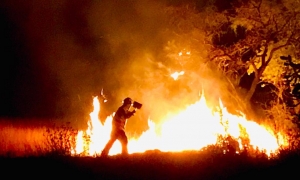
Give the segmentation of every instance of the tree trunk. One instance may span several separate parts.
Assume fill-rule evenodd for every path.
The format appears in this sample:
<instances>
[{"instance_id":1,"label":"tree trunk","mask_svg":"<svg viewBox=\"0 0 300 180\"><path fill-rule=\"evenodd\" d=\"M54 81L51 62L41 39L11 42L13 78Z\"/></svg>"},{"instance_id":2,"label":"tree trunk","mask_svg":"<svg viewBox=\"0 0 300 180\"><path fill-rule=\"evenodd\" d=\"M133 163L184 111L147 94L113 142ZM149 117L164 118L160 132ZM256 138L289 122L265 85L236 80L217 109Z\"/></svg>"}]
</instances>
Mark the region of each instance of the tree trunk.
<instances>
[{"instance_id":1,"label":"tree trunk","mask_svg":"<svg viewBox=\"0 0 300 180\"><path fill-rule=\"evenodd\" d=\"M251 84L251 86L245 97L245 101L250 103L250 101L255 91L256 87L259 82L259 79L255 73L255 78L253 80Z\"/></svg>"},{"instance_id":2,"label":"tree trunk","mask_svg":"<svg viewBox=\"0 0 300 180\"><path fill-rule=\"evenodd\" d=\"M255 78L253 80L251 84L251 86L249 90L244 98L246 106L246 112L247 110L246 114L250 115L250 117L256 116L253 109L251 105L251 99L254 93L255 93L256 87L259 82L259 76L258 78L257 74L255 74Z\"/></svg>"}]
</instances>

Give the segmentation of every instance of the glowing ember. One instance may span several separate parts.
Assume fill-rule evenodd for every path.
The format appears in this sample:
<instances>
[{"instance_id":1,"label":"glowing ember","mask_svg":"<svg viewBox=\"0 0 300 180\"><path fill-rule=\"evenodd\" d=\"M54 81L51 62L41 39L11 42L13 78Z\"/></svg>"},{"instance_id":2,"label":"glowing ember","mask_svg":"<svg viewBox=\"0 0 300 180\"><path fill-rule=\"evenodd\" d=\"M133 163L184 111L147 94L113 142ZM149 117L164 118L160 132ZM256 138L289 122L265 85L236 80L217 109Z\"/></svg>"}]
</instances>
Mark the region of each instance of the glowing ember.
<instances>
[{"instance_id":1,"label":"glowing ember","mask_svg":"<svg viewBox=\"0 0 300 180\"><path fill-rule=\"evenodd\" d=\"M184 55L182 51L178 53L178 56L183 56ZM187 55L188 55L192 54L188 51L184 53Z\"/></svg>"},{"instance_id":2,"label":"glowing ember","mask_svg":"<svg viewBox=\"0 0 300 180\"><path fill-rule=\"evenodd\" d=\"M171 77L175 80L177 80L179 76L184 74L184 71L180 71L182 72L177 73L179 72L176 72L172 74L171 73Z\"/></svg>"},{"instance_id":3,"label":"glowing ember","mask_svg":"<svg viewBox=\"0 0 300 180\"><path fill-rule=\"evenodd\" d=\"M246 120L244 116L239 116L233 115L227 112L226 108L223 107L220 101L220 112L212 112L210 108L207 107L205 98L202 96L199 101L189 106L184 110L178 113L170 114L165 117L164 121L159 124L156 124L149 119L148 121L149 129L136 139L129 139L128 148L128 153L143 152L149 150L158 149L165 152L171 151L198 150L209 145L218 144L218 136L222 135L225 137L229 135L234 138L240 143L239 146L242 147L241 143L242 139L247 139L248 145L263 151L268 155L273 152L276 152L280 145L284 145L284 143L278 141L273 133L265 127L261 126L254 122ZM94 156L100 154L102 150L109 138L111 129L111 123L113 115L107 118L103 126L98 119L98 115L100 108L99 102L97 97L93 98L94 111L90 115L91 119L89 122L87 131L80 131L77 136L76 150L72 154L80 154L88 156ZM109 155L113 155L121 153L121 144L117 141L110 151ZM89 141L83 136L88 136L90 137Z\"/></svg>"}]
</instances>

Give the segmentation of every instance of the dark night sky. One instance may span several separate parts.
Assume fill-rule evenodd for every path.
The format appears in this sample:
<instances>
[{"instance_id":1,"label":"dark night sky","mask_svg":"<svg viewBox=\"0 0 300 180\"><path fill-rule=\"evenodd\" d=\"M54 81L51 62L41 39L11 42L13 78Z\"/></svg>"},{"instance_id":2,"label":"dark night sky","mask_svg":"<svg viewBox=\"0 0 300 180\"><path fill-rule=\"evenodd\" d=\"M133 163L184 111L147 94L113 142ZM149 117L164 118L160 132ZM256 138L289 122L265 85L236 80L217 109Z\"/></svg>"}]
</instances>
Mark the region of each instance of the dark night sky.
<instances>
[{"instance_id":1,"label":"dark night sky","mask_svg":"<svg viewBox=\"0 0 300 180\"><path fill-rule=\"evenodd\" d=\"M117 1L104 1L82 0L77 1L67 0L31 0L27 1L13 0L3 0L0 6L0 52L1 56L0 85L0 117L9 118L61 118L67 116L84 116L90 112L92 103L92 96L96 95L103 89L113 105L112 109L119 105L121 100L126 96L130 96L138 101L146 103L144 111L148 112L152 111L159 99L164 103L164 97L170 101L170 97L161 95L162 83L158 82L162 77L161 70L157 71L157 64L152 64L145 60L149 56L155 59L161 57L160 53L168 39L162 33L166 26L166 19L159 9L167 4L178 5L185 1L149 1L145 0L139 1L127 1L123 0ZM203 1L196 1L199 6L203 5ZM198 95L199 89L194 92Z\"/></svg>"},{"instance_id":2,"label":"dark night sky","mask_svg":"<svg viewBox=\"0 0 300 180\"><path fill-rule=\"evenodd\" d=\"M61 90L60 84L60 80L55 71L53 71L48 62L52 60L45 56L50 50L48 41L55 37L59 31L65 31L69 29L66 34L74 33L74 37L79 37L81 32L83 21L76 13L81 4L71 7L66 4L65 10L60 10L60 4L54 4L58 2L38 1L29 1L25 2L19 1L8 1L2 4L0 13L1 31L1 82L0 98L1 106L0 115L6 117L48 117L62 115L60 111L56 109L57 104L64 95L64 90ZM77 42L87 46L89 38L84 36ZM74 22L68 19L71 15L78 19L78 25ZM54 55L61 52L52 52ZM55 40L60 41L60 37ZM56 61L51 63L57 64ZM58 16L56 13L60 13Z\"/></svg>"}]
</instances>

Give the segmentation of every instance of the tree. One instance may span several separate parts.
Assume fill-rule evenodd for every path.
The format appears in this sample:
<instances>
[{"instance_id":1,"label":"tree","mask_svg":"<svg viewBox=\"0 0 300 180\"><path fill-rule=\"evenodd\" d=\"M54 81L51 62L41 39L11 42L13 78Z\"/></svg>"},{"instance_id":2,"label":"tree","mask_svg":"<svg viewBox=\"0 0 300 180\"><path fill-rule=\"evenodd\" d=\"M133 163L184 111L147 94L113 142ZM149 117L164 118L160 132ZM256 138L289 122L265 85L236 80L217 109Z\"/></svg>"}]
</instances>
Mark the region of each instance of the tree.
<instances>
[{"instance_id":1,"label":"tree","mask_svg":"<svg viewBox=\"0 0 300 180\"><path fill-rule=\"evenodd\" d=\"M255 115L252 110L251 99L256 97L265 98L271 91L276 90L276 95L271 94L270 98L277 98L279 94L284 92L288 86L282 86L286 75L291 76L298 76L298 69L300 57L300 44L299 40L300 34L300 12L299 3L295 0L290 1L286 0L277 1L273 0L250 0L236 1L232 0L233 4L226 9L218 8L211 3L200 10L191 6L172 7L168 9L171 19L172 34L175 34L177 44L189 44L194 47L193 51L197 51L198 58L194 57L192 64L199 61L203 63L202 59L205 53L205 63L214 64L211 67L222 72L224 76L231 86L230 93L230 103L234 104L234 108L242 111L248 115ZM285 103L280 103L262 112L265 118L258 119L267 124L272 124L277 132L287 132L293 129L297 129L295 121L298 121L297 117ZM239 86L242 78L249 76L249 87L245 90L241 90ZM267 92L258 96L255 92L262 89ZM262 84L267 84L268 88L261 88ZM300 90L300 84L296 89Z\"/></svg>"},{"instance_id":2,"label":"tree","mask_svg":"<svg viewBox=\"0 0 300 180\"><path fill-rule=\"evenodd\" d=\"M250 0L240 4L232 10L226 10L213 16L216 20L210 19L219 25L210 36L213 45L211 49L211 60L219 63L223 63L223 67L228 66L236 72L239 70L244 70L249 74L254 72L254 78L251 84L250 88L245 97L248 102L253 95L258 84L262 81L272 82L275 86L279 83L281 75L285 70L283 61L279 57L280 55L291 54L297 60L299 60L299 50L300 44L299 40L300 34L300 9L294 7L299 7L300 3L298 1ZM229 36L237 38L232 38L228 39Z\"/></svg>"},{"instance_id":3,"label":"tree","mask_svg":"<svg viewBox=\"0 0 300 180\"><path fill-rule=\"evenodd\" d=\"M175 69L179 67L174 67L178 63L180 68L186 72L184 76L189 77L188 81L191 86L199 92L201 89L210 94L208 98L216 96L208 101L211 103L219 103L220 94L222 97L222 91L227 88L225 83L221 80L224 76L214 69L215 65L208 60L208 54L211 54L211 48L213 45L211 38L216 27L220 25L222 21L213 18L214 22L209 18L213 16L212 14L217 14L217 13L213 5L214 1L210 0L205 3L200 7L199 4L191 4L189 3L178 6L169 6L165 11L169 18L169 22L168 29L164 32L170 39L168 43L166 43L165 49L166 56L164 64ZM188 56L184 55L186 51L189 53ZM181 52L183 55L179 56L177 55ZM229 100L232 102L232 95ZM226 98L221 97L222 101Z\"/></svg>"},{"instance_id":4,"label":"tree","mask_svg":"<svg viewBox=\"0 0 300 180\"><path fill-rule=\"evenodd\" d=\"M194 67L198 66L199 62L203 63L203 59L208 60L207 62L214 64L212 67L219 70L225 74L229 83L236 92L242 92L242 96L246 103L251 101L258 89L264 89L259 86L266 84L277 87L282 87L282 82L284 79L284 74L292 74L285 71L292 71L294 68L287 68L284 61L279 57L283 55L291 55L294 63L297 64L300 56L300 44L299 40L300 34L300 28L299 23L300 13L299 2L295 0L246 0L241 1L237 0L230 0L231 5L226 5L226 8L220 8L217 0L207 1L203 6L199 7L191 5L185 5L167 8L167 12L170 16L170 30L174 37L175 41L168 45L176 47L180 47L184 44L188 44L191 48L195 56L190 62ZM249 76L248 88L240 90L241 78ZM172 56L171 50L168 55Z\"/></svg>"}]
</instances>

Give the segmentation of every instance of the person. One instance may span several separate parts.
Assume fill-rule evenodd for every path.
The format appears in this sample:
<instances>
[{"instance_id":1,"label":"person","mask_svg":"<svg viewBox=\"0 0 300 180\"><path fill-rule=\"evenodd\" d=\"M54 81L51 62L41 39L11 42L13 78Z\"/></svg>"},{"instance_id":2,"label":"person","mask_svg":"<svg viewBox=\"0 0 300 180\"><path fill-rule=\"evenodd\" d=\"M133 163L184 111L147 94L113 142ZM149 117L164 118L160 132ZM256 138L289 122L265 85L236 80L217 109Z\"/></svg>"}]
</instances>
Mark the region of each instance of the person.
<instances>
[{"instance_id":1,"label":"person","mask_svg":"<svg viewBox=\"0 0 300 180\"><path fill-rule=\"evenodd\" d=\"M126 155L128 154L128 150L127 148L128 140L125 131L125 127L127 119L134 115L136 111L136 107L133 111L129 111L130 108L133 103L132 99L129 97L128 97L123 100L123 104L118 108L113 118L112 123L112 127L110 140L108 141L106 145L102 151L101 156L103 157L107 157L109 153L109 151L116 140L118 140L121 142L122 148L122 155Z\"/></svg>"}]
</instances>

